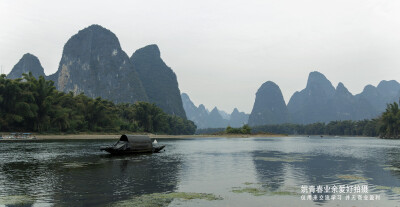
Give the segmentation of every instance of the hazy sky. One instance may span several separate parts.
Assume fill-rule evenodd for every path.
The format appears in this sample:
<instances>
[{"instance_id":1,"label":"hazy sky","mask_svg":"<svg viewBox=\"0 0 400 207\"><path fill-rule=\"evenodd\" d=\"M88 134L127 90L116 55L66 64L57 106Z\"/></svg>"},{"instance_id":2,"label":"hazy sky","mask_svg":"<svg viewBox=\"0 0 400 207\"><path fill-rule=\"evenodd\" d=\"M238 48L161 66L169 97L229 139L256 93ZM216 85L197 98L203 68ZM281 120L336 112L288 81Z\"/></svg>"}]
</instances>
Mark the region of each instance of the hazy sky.
<instances>
[{"instance_id":1,"label":"hazy sky","mask_svg":"<svg viewBox=\"0 0 400 207\"><path fill-rule=\"evenodd\" d=\"M360 93L366 84L377 85L380 80L400 80L400 0L248 0L244 1L228 0L224 1L206 0L152 0L132 1L70 0L66 1L46 0L0 0L0 63L4 73L8 73L25 52L32 53L39 58L47 75L56 72L62 53L63 46L69 38L80 30L92 24L99 24L115 33L119 39L123 50L130 56L137 49L149 44L156 44L160 47L162 59L177 73L180 90L189 94L196 105L203 103L206 107L211 109L215 106L230 113L236 106L240 111L251 112L257 90L264 82L271 80L279 85L287 102L295 91L303 89L309 72L316 70L322 72L335 86L341 81L353 94Z\"/></svg>"}]
</instances>

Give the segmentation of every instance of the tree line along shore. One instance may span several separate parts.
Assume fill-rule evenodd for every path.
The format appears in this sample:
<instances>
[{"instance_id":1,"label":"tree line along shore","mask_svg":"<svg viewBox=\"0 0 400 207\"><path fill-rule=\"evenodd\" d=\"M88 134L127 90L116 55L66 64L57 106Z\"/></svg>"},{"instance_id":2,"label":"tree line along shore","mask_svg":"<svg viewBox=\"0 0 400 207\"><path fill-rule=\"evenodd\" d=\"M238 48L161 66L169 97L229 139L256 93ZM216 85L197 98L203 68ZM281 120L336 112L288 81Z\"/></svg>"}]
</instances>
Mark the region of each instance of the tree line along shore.
<instances>
[{"instance_id":1,"label":"tree line along shore","mask_svg":"<svg viewBox=\"0 0 400 207\"><path fill-rule=\"evenodd\" d=\"M400 133L400 111L398 103L395 102L387 105L386 111L382 113L379 117L369 120L368 119L356 121L349 120L339 121L332 121L328 123L322 123L324 122L309 124L290 124L292 123L269 125L255 126L250 129L246 124L243 128L247 127L244 134L251 134L255 135L260 134L270 134L293 135L321 135L344 136L364 136L396 139L400 138L399 131ZM198 129L195 134L230 134L235 133L239 134L243 133L243 129L227 127L228 128L214 128Z\"/></svg>"},{"instance_id":2,"label":"tree line along shore","mask_svg":"<svg viewBox=\"0 0 400 207\"><path fill-rule=\"evenodd\" d=\"M197 129L196 125L191 121L178 116L167 114L154 104L145 102L137 102L133 104L123 103L116 104L110 101L99 98L89 98L82 93L77 95L71 92L66 93L56 90L53 81L45 80L43 76L37 79L30 73L18 79L7 79L5 75L0 75L0 132L32 132L42 134L86 134L85 136L92 133L100 134L127 133L145 133L167 135L210 135L219 136L223 135L254 136L267 136L283 134L318 135L373 136L378 136L382 138L399 138L400 124L400 115L399 104L395 102L387 105L386 111L381 114L378 118L370 120L350 121L332 121L328 123L317 123L304 125L300 124L284 124L257 126L250 128L247 124L240 128L227 127L226 129Z\"/></svg>"},{"instance_id":3,"label":"tree line along shore","mask_svg":"<svg viewBox=\"0 0 400 207\"><path fill-rule=\"evenodd\" d=\"M195 134L196 127L193 122L178 116L167 114L154 104L145 102L137 102L133 104L124 103L116 104L110 101L99 98L89 98L82 93L75 96L72 92L66 93L56 90L53 81L45 80L43 76L37 79L30 73L18 79L7 79L4 74L0 76L0 131L7 132L29 132L54 134L61 133L89 133L93 132L100 133L114 133L123 131L127 132L144 133L181 134Z\"/></svg>"}]
</instances>

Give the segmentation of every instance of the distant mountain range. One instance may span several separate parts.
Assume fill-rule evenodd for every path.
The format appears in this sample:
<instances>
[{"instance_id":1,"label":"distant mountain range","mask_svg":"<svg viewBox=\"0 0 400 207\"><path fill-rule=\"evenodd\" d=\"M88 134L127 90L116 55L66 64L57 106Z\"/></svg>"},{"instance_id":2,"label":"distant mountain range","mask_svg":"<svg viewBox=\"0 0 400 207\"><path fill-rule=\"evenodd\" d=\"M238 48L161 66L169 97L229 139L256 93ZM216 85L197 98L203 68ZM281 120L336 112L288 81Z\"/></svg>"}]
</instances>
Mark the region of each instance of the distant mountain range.
<instances>
[{"instance_id":1,"label":"distant mountain range","mask_svg":"<svg viewBox=\"0 0 400 207\"><path fill-rule=\"evenodd\" d=\"M56 88L61 91L77 94L82 93L92 98L101 97L117 103L133 103L137 101L144 101L154 103L167 113L179 116L194 121L198 128L210 128L239 127L247 123L252 126L272 124L293 123L305 124L338 120L358 120L375 118L386 109L386 104L399 100L400 94L400 84L396 81L381 81L377 86L367 85L361 93L356 95L351 94L343 84L339 83L335 88L323 74L315 71L310 73L306 86L303 90L295 92L286 106L280 87L271 81L267 81L258 89L252 111L250 115L244 113L235 108L231 114L220 110L216 107L210 111L201 104L198 106L194 105L187 94L181 94L175 73L161 58L160 51L157 45L149 45L137 50L129 57L122 49L116 35L109 30L97 25L91 25L71 37L64 46L62 55L57 72L49 76L45 76L44 70L36 56L28 53L23 56L7 76L7 78L14 79L22 77L23 73L31 72L36 77L43 76L47 79L54 81Z\"/></svg>"},{"instance_id":2,"label":"distant mountain range","mask_svg":"<svg viewBox=\"0 0 400 207\"><path fill-rule=\"evenodd\" d=\"M68 92L72 91L75 94L84 93L88 96L93 98L100 97L110 100L116 103L133 103L137 101L145 101L154 103L161 108L167 113L186 118L181 99L176 76L174 72L163 61L160 56L159 48L155 45L150 45L138 50L130 57L122 50L118 39L114 33L98 25L91 25L71 37L64 46L61 60L57 72L44 78L54 81L56 88L61 91ZM23 73L30 71L36 77L45 76L44 70L36 56L29 54L25 54L15 66L7 77L13 79L21 77Z\"/></svg>"},{"instance_id":3,"label":"distant mountain range","mask_svg":"<svg viewBox=\"0 0 400 207\"><path fill-rule=\"evenodd\" d=\"M182 93L181 96L183 104L184 109L186 113L188 119L193 121L197 126L198 129L211 128L226 128L227 126L236 127L240 127L247 123L249 115L244 113L245 112L240 112L235 108L231 114L225 112L220 110L216 106L210 113L202 103L197 107L190 99L186 93Z\"/></svg>"},{"instance_id":4,"label":"distant mountain range","mask_svg":"<svg viewBox=\"0 0 400 207\"><path fill-rule=\"evenodd\" d=\"M260 125L291 123L306 124L320 122L326 122L338 120L358 120L375 118L386 109L386 103L391 103L398 100L400 96L400 84L396 81L381 81L377 87L368 84L361 93L353 96L341 82L335 88L327 78L323 74L316 72L310 72L307 83L306 88L300 91L295 92L286 107L280 88L274 83L270 81L263 84L257 92L254 106L249 118L249 125L253 126Z\"/></svg>"}]
</instances>

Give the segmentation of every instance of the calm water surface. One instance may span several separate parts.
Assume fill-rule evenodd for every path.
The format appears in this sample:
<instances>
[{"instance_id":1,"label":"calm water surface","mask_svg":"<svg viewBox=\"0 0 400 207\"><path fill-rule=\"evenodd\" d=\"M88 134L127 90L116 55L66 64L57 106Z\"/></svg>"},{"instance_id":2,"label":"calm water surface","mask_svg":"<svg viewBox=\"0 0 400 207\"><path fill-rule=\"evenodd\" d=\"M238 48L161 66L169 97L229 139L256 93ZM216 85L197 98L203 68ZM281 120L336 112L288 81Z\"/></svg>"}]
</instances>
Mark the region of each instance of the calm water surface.
<instances>
[{"instance_id":1,"label":"calm water surface","mask_svg":"<svg viewBox=\"0 0 400 207\"><path fill-rule=\"evenodd\" d=\"M135 156L114 157L100 151L100 147L114 143L114 140L72 140L4 141L0 142L0 206L113 206L121 202L159 193L184 192L209 193L219 196L223 200L212 200L199 199L189 200L175 199L165 204L165 206L329 206L400 206L400 140L383 140L374 138L302 137L287 137L285 138L244 138L158 139L159 144L166 145L166 152ZM343 193L341 200L304 200L308 195L327 196L340 195L331 193L303 193L300 186L334 186L344 185L355 186L368 186L368 193L349 194L362 196L362 200L344 200L347 193ZM364 200L365 196L378 196L379 200Z\"/></svg>"}]
</instances>

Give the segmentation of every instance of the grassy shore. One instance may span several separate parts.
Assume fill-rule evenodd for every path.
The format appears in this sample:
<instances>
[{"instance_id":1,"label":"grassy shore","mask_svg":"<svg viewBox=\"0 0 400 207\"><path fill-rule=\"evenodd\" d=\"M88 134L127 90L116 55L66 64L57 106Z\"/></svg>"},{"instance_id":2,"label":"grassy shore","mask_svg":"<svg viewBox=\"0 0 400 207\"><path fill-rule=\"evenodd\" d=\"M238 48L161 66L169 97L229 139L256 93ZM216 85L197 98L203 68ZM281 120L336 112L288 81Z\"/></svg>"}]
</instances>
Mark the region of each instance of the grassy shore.
<instances>
[{"instance_id":1,"label":"grassy shore","mask_svg":"<svg viewBox=\"0 0 400 207\"><path fill-rule=\"evenodd\" d=\"M261 134L248 135L238 134L229 134L207 135L163 135L149 134L145 134L150 136L150 138L162 139L165 138L178 138L176 139L183 138L239 138L260 137L285 137L286 135ZM52 135L41 135L39 134L34 136L39 139L117 139L122 135L120 134L74 134L56 135L58 134Z\"/></svg>"}]
</instances>

